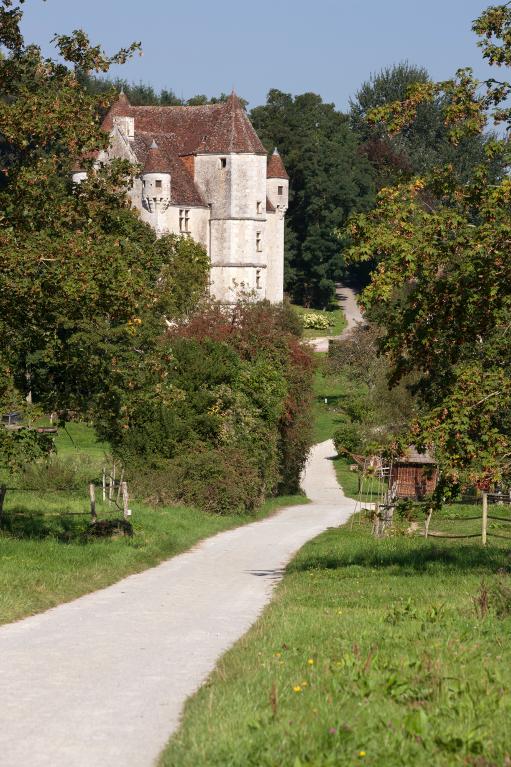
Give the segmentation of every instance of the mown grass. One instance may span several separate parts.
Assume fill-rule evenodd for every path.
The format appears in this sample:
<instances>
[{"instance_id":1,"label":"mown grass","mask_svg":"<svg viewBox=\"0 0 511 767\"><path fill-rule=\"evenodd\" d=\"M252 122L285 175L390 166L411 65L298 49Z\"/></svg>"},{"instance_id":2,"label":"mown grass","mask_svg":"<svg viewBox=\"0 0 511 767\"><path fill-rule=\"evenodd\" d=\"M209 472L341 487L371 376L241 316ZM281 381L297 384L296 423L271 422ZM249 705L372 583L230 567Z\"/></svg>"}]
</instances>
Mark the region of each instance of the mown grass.
<instances>
[{"instance_id":1,"label":"mown grass","mask_svg":"<svg viewBox=\"0 0 511 767\"><path fill-rule=\"evenodd\" d=\"M341 455L334 459L334 465L337 479L347 497L360 500L362 504L380 502L387 488L384 482L375 476L367 476L364 480L357 471L352 471L350 467L354 465L352 460ZM360 478L360 487L359 484L359 476Z\"/></svg>"},{"instance_id":2,"label":"mown grass","mask_svg":"<svg viewBox=\"0 0 511 767\"><path fill-rule=\"evenodd\" d=\"M107 442L102 442L98 439L94 430L91 426L82 422L68 422L65 428L59 428L58 433L55 439L55 446L57 454L61 457L67 457L78 456L83 453L102 465L110 451L110 447Z\"/></svg>"},{"instance_id":3,"label":"mown grass","mask_svg":"<svg viewBox=\"0 0 511 767\"><path fill-rule=\"evenodd\" d=\"M303 332L303 338L308 339L329 336L336 336L340 335L347 325L346 319L343 311L341 308L329 311L325 311L310 309L297 305L293 305L296 312L301 316L310 313L319 314L327 317L331 325L326 329L321 329L305 328Z\"/></svg>"},{"instance_id":4,"label":"mown grass","mask_svg":"<svg viewBox=\"0 0 511 767\"><path fill-rule=\"evenodd\" d=\"M102 540L88 538L86 534L88 523L88 499L65 493L29 493L14 491L6 495L5 516L0 534L0 623L10 622L109 585L130 574L141 571L189 548L202 539L222 531L260 519L281 507L304 502L303 496L279 497L266 502L256 514L220 516L212 515L190 508L151 508L135 502L131 502L134 533L132 538L124 537ZM98 517L108 516L108 510L98 503ZM62 512L73 512L73 516Z\"/></svg>"},{"instance_id":5,"label":"mown grass","mask_svg":"<svg viewBox=\"0 0 511 767\"><path fill-rule=\"evenodd\" d=\"M292 562L274 600L253 629L224 657L208 682L186 706L182 727L161 756L164 767L288 767L368 764L376 767L469 765L487 767L511 763L510 717L511 713L511 598L508 548L504 545L483 547L473 542L439 542L397 535L380 540L372 539L368 520L327 532L305 546Z\"/></svg>"},{"instance_id":6,"label":"mown grass","mask_svg":"<svg viewBox=\"0 0 511 767\"><path fill-rule=\"evenodd\" d=\"M313 437L315 444L332 438L336 428L342 420L341 413L341 404L347 395L345 382L338 376L325 373L324 362L326 355L315 354L319 364L315 374L314 385L315 400L314 409L314 432Z\"/></svg>"}]
</instances>

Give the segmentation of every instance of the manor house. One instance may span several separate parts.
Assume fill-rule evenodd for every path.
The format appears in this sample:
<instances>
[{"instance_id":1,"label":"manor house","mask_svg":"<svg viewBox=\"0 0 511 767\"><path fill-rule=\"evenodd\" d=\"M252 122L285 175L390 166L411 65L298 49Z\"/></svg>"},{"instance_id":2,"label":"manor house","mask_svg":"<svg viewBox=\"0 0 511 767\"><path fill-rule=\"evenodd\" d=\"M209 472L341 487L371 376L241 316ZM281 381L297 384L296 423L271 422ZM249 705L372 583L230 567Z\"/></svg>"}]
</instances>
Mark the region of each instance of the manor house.
<instances>
[{"instance_id":1,"label":"manor house","mask_svg":"<svg viewBox=\"0 0 511 767\"><path fill-rule=\"evenodd\" d=\"M101 163L113 158L123 158L140 165L141 171L129 193L133 205L158 234L175 233L191 237L206 247L211 263L210 294L226 303L232 302L240 292L251 292L258 298L278 302L283 299L284 219L288 204L288 175L276 149L269 158L237 96L233 93L224 103L199 106L133 106L122 92L106 116L102 127L110 133L109 149L97 155L96 162ZM77 184L87 176L85 170L79 165L74 168L73 181Z\"/></svg>"}]
</instances>

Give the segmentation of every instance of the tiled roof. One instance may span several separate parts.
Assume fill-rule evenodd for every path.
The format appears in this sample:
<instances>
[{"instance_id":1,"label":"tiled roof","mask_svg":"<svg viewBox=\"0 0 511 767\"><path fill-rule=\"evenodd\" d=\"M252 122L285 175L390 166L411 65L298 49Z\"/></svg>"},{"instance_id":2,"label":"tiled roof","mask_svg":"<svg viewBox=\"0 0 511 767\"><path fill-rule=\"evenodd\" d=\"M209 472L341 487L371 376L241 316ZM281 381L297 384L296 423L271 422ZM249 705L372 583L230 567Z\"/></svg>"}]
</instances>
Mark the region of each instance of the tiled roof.
<instances>
[{"instance_id":1,"label":"tiled roof","mask_svg":"<svg viewBox=\"0 0 511 767\"><path fill-rule=\"evenodd\" d=\"M428 451L423 453L419 452L414 445L411 445L405 450L404 454L393 462L397 464L409 464L432 465L436 465L436 461Z\"/></svg>"},{"instance_id":2,"label":"tiled roof","mask_svg":"<svg viewBox=\"0 0 511 767\"><path fill-rule=\"evenodd\" d=\"M222 104L210 133L206 134L197 149L197 153L244 153L267 154L246 114L237 95L233 92L229 98Z\"/></svg>"},{"instance_id":3,"label":"tiled roof","mask_svg":"<svg viewBox=\"0 0 511 767\"><path fill-rule=\"evenodd\" d=\"M86 170L84 166L84 160L96 160L100 152L96 150L97 151L92 151L84 153L79 159L75 161L72 167L72 173L82 172Z\"/></svg>"},{"instance_id":4,"label":"tiled roof","mask_svg":"<svg viewBox=\"0 0 511 767\"><path fill-rule=\"evenodd\" d=\"M171 173L171 166L168 157L162 152L154 139L147 152L145 161L143 167L143 173Z\"/></svg>"},{"instance_id":5,"label":"tiled roof","mask_svg":"<svg viewBox=\"0 0 511 767\"><path fill-rule=\"evenodd\" d=\"M290 179L285 169L282 159L279 154L277 148L275 148L273 153L271 156L267 166L267 178L271 178Z\"/></svg>"},{"instance_id":6,"label":"tiled roof","mask_svg":"<svg viewBox=\"0 0 511 767\"><path fill-rule=\"evenodd\" d=\"M171 138L165 134L152 134L138 131L131 145L139 163L145 168L147 157L150 151L151 143L155 140L159 149L167 158L169 171L171 175L171 200L173 204L207 207L205 202L196 186L183 161L175 151L175 144Z\"/></svg>"},{"instance_id":7,"label":"tiled roof","mask_svg":"<svg viewBox=\"0 0 511 767\"><path fill-rule=\"evenodd\" d=\"M114 102L104 119L102 125L103 129L109 132L112 130L114 117L119 116L131 116L130 111L132 108L128 99L123 90L119 95L118 99Z\"/></svg>"},{"instance_id":8,"label":"tiled roof","mask_svg":"<svg viewBox=\"0 0 511 767\"><path fill-rule=\"evenodd\" d=\"M126 96L121 94L104 119L103 128L110 131L113 126L113 118L117 116L127 116L135 118L135 135L138 131L171 135L175 141L179 154L216 153L249 153L266 154L265 150L249 120L238 97L233 93L226 101L215 104L198 106L131 106Z\"/></svg>"},{"instance_id":9,"label":"tiled roof","mask_svg":"<svg viewBox=\"0 0 511 767\"><path fill-rule=\"evenodd\" d=\"M112 130L115 116L134 117L134 140L130 143L141 166L155 162L147 157L153 138L157 143L159 154L157 164L161 166L163 157L172 176L171 191L172 201L176 204L205 206L204 201L194 182L184 158L201 153L227 154L231 153L244 153L267 154L238 98L234 93L224 102L200 106L132 106L123 92L113 105L103 121L103 128L108 131Z\"/></svg>"}]
</instances>

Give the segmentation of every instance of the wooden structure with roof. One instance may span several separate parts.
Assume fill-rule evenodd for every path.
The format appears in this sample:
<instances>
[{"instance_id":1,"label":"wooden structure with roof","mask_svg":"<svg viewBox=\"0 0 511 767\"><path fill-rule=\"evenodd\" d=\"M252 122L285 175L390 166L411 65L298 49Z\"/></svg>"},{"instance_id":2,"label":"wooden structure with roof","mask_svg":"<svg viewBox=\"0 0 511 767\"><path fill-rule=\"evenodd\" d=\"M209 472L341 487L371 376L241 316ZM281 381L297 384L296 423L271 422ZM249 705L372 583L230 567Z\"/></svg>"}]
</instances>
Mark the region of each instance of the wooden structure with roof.
<instances>
[{"instance_id":1,"label":"wooden structure with roof","mask_svg":"<svg viewBox=\"0 0 511 767\"><path fill-rule=\"evenodd\" d=\"M420 500L435 490L438 480L438 470L436 462L429 452L420 453L412 444L403 455L393 461L390 468L389 488L393 497L395 498Z\"/></svg>"}]
</instances>

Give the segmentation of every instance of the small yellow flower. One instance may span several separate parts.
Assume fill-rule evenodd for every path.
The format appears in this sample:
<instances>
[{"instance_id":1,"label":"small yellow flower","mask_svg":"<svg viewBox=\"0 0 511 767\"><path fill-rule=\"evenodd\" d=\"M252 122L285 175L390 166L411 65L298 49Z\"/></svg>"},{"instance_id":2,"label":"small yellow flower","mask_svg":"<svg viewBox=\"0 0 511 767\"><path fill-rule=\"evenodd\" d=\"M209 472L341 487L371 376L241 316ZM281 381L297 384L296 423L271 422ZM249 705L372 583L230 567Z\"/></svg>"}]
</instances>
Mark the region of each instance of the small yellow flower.
<instances>
[{"instance_id":1,"label":"small yellow flower","mask_svg":"<svg viewBox=\"0 0 511 767\"><path fill-rule=\"evenodd\" d=\"M363 758L364 757L366 756L366 752L362 750L358 752L358 756Z\"/></svg>"},{"instance_id":2,"label":"small yellow flower","mask_svg":"<svg viewBox=\"0 0 511 767\"><path fill-rule=\"evenodd\" d=\"M300 693L302 691L302 687L300 685L297 685L293 686L293 691L296 693Z\"/></svg>"},{"instance_id":3,"label":"small yellow flower","mask_svg":"<svg viewBox=\"0 0 511 767\"><path fill-rule=\"evenodd\" d=\"M314 666L314 659L310 658L309 658L307 662L307 664L312 666L313 664Z\"/></svg>"},{"instance_id":4,"label":"small yellow flower","mask_svg":"<svg viewBox=\"0 0 511 767\"><path fill-rule=\"evenodd\" d=\"M281 657L281 653L279 652L277 652L273 655L278 658L280 658Z\"/></svg>"},{"instance_id":5,"label":"small yellow flower","mask_svg":"<svg viewBox=\"0 0 511 767\"><path fill-rule=\"evenodd\" d=\"M301 684L302 687L304 687L308 686L308 682L306 681L302 681Z\"/></svg>"}]
</instances>

